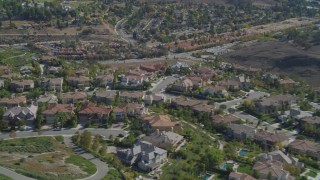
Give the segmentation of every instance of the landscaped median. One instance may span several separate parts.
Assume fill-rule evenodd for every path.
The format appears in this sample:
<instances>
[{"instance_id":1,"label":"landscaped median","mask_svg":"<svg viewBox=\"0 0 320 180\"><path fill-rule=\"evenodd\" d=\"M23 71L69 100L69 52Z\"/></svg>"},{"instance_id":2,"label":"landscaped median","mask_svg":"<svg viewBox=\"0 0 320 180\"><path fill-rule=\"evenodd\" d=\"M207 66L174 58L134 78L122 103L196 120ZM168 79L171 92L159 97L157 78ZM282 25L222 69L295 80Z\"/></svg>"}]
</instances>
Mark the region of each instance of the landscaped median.
<instances>
[{"instance_id":1,"label":"landscaped median","mask_svg":"<svg viewBox=\"0 0 320 180\"><path fill-rule=\"evenodd\" d=\"M20 174L37 179L79 179L91 176L97 172L97 167L90 161L76 154L70 149L68 148L61 142L63 137L58 136L56 137L42 137L20 138L0 141L0 166L12 169L13 170Z\"/></svg>"}]
</instances>

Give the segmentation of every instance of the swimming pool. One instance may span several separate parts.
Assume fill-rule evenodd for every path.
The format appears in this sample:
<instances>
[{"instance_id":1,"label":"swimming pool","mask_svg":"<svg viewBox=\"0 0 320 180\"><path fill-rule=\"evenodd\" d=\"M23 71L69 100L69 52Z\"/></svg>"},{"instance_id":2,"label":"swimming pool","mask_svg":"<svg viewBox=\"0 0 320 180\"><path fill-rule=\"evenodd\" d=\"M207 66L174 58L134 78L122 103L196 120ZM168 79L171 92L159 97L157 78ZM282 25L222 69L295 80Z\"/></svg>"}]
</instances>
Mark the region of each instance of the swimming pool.
<instances>
[{"instance_id":1,"label":"swimming pool","mask_svg":"<svg viewBox=\"0 0 320 180\"><path fill-rule=\"evenodd\" d=\"M248 150L242 149L239 151L239 155L242 156L246 155L248 152Z\"/></svg>"},{"instance_id":2,"label":"swimming pool","mask_svg":"<svg viewBox=\"0 0 320 180\"><path fill-rule=\"evenodd\" d=\"M208 180L212 175L207 173L206 172L205 179L206 180Z\"/></svg>"},{"instance_id":3,"label":"swimming pool","mask_svg":"<svg viewBox=\"0 0 320 180\"><path fill-rule=\"evenodd\" d=\"M220 165L220 169L223 170L227 170L227 163L223 163L225 164Z\"/></svg>"}]
</instances>

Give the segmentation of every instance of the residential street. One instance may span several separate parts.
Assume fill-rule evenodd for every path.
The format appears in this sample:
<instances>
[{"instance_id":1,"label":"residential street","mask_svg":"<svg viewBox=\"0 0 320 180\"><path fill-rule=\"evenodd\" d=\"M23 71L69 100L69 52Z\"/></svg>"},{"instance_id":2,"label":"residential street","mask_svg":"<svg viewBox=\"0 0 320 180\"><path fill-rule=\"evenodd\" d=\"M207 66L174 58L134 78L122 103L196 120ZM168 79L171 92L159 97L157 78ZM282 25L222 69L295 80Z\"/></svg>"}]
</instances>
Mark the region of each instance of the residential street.
<instances>
[{"instance_id":1,"label":"residential street","mask_svg":"<svg viewBox=\"0 0 320 180\"><path fill-rule=\"evenodd\" d=\"M165 77L165 79L162 79L158 82L157 83L154 87L149 90L153 93L160 93L162 89L163 90L166 89L167 86L173 83L177 80L179 79L177 78L172 76L169 76Z\"/></svg>"}]
</instances>

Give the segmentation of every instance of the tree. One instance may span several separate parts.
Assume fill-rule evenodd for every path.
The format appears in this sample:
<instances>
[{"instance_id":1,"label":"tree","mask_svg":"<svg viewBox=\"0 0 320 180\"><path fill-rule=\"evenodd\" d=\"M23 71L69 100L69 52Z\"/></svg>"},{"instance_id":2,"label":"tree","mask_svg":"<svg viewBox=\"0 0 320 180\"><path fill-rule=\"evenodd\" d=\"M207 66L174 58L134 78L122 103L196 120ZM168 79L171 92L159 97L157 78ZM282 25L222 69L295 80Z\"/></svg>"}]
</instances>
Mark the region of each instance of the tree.
<instances>
[{"instance_id":1,"label":"tree","mask_svg":"<svg viewBox=\"0 0 320 180\"><path fill-rule=\"evenodd\" d=\"M105 156L107 152L107 147L108 146L104 145L99 149L99 153L101 156Z\"/></svg>"},{"instance_id":2,"label":"tree","mask_svg":"<svg viewBox=\"0 0 320 180\"><path fill-rule=\"evenodd\" d=\"M257 179L261 178L260 177L260 175L258 171L257 170L253 170L253 177Z\"/></svg>"},{"instance_id":3,"label":"tree","mask_svg":"<svg viewBox=\"0 0 320 180\"><path fill-rule=\"evenodd\" d=\"M271 172L269 172L267 178L268 180L272 180L272 176Z\"/></svg>"},{"instance_id":4,"label":"tree","mask_svg":"<svg viewBox=\"0 0 320 180\"><path fill-rule=\"evenodd\" d=\"M86 130L82 133L81 137L80 142L81 145L87 149L90 149L92 142L92 133L87 130Z\"/></svg>"},{"instance_id":5,"label":"tree","mask_svg":"<svg viewBox=\"0 0 320 180\"><path fill-rule=\"evenodd\" d=\"M100 135L95 135L93 140L92 149L93 151L97 151L100 145L101 139L102 139Z\"/></svg>"}]
</instances>

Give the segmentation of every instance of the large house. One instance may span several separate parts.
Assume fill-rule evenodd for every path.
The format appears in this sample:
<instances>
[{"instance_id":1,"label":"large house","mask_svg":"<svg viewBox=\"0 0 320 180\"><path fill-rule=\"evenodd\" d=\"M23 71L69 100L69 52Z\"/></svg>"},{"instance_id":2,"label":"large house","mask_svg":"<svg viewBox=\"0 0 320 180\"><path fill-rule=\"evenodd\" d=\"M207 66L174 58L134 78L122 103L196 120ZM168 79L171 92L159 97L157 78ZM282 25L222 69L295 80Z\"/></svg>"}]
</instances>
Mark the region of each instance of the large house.
<instances>
[{"instance_id":1,"label":"large house","mask_svg":"<svg viewBox=\"0 0 320 180\"><path fill-rule=\"evenodd\" d=\"M3 120L8 120L10 125L14 125L16 126L18 124L19 120L23 120L26 124L30 124L34 121L37 115L38 106L31 104L30 106L26 107L21 107L19 106L8 109L7 109L3 115ZM27 122L28 120L29 122ZM29 123L30 121L31 123Z\"/></svg>"},{"instance_id":2,"label":"large house","mask_svg":"<svg viewBox=\"0 0 320 180\"><path fill-rule=\"evenodd\" d=\"M236 124L230 123L229 125L228 123L227 134L227 135L229 138L236 139L240 140L253 139L255 134L255 128L247 125L241 124Z\"/></svg>"},{"instance_id":3,"label":"large house","mask_svg":"<svg viewBox=\"0 0 320 180\"><path fill-rule=\"evenodd\" d=\"M110 113L111 113L111 109L110 107L102 106L98 106L92 103L86 103L80 110L78 113L79 115L79 121L86 121L90 120L94 123L98 123L100 124L109 117Z\"/></svg>"},{"instance_id":4,"label":"large house","mask_svg":"<svg viewBox=\"0 0 320 180\"><path fill-rule=\"evenodd\" d=\"M89 77L83 76L79 76L77 77L70 77L68 78L68 82L69 86L71 86L77 88L81 88L88 87L90 85L90 81Z\"/></svg>"},{"instance_id":5,"label":"large house","mask_svg":"<svg viewBox=\"0 0 320 180\"><path fill-rule=\"evenodd\" d=\"M50 79L45 79L43 83L43 87L44 86L46 90L50 91L54 91L61 92L63 87L63 78L48 78Z\"/></svg>"},{"instance_id":6,"label":"large house","mask_svg":"<svg viewBox=\"0 0 320 180\"><path fill-rule=\"evenodd\" d=\"M156 130L155 132L149 135L142 138L142 140L147 141L151 143L155 146L162 148L169 148L176 147L180 144L184 142L184 137L176 133L169 131L164 131Z\"/></svg>"},{"instance_id":7,"label":"large house","mask_svg":"<svg viewBox=\"0 0 320 180\"><path fill-rule=\"evenodd\" d=\"M117 91L113 91L111 90L109 91L101 91L94 93L93 98L96 102L101 103L110 103L116 99L117 95Z\"/></svg>"},{"instance_id":8,"label":"large house","mask_svg":"<svg viewBox=\"0 0 320 180\"><path fill-rule=\"evenodd\" d=\"M229 180L257 180L257 179L245 173L233 172L232 171L229 175Z\"/></svg>"},{"instance_id":9,"label":"large house","mask_svg":"<svg viewBox=\"0 0 320 180\"><path fill-rule=\"evenodd\" d=\"M26 104L27 102L27 100L25 96L20 96L22 97L6 98L0 98L0 105L9 108L22 105L22 104Z\"/></svg>"},{"instance_id":10,"label":"large house","mask_svg":"<svg viewBox=\"0 0 320 180\"><path fill-rule=\"evenodd\" d=\"M37 105L48 104L57 104L58 102L58 97L56 95L52 94L47 94L43 95L40 95L38 98L36 102L39 104Z\"/></svg>"},{"instance_id":11,"label":"large house","mask_svg":"<svg viewBox=\"0 0 320 180\"><path fill-rule=\"evenodd\" d=\"M64 113L70 115L70 116L74 114L74 108L73 104L51 104L48 109L42 112L46 120L46 123L49 124L53 124L55 120L57 114L60 113Z\"/></svg>"},{"instance_id":12,"label":"large house","mask_svg":"<svg viewBox=\"0 0 320 180\"><path fill-rule=\"evenodd\" d=\"M201 92L202 94L209 95L215 95L226 96L228 93L225 87L223 86L207 86L209 87L204 87Z\"/></svg>"},{"instance_id":13,"label":"large house","mask_svg":"<svg viewBox=\"0 0 320 180\"><path fill-rule=\"evenodd\" d=\"M17 92L23 92L28 91L34 88L35 87L34 82L33 80L13 80L12 82L11 80L10 87Z\"/></svg>"},{"instance_id":14,"label":"large house","mask_svg":"<svg viewBox=\"0 0 320 180\"><path fill-rule=\"evenodd\" d=\"M269 179L271 177L272 180L295 180L295 178L291 176L289 172L283 169L283 165L281 162L277 161L268 160L266 161L259 161L254 164L253 169L254 170L258 172L261 179ZM269 178L268 177L269 175Z\"/></svg>"},{"instance_id":15,"label":"large house","mask_svg":"<svg viewBox=\"0 0 320 180\"><path fill-rule=\"evenodd\" d=\"M288 137L282 134L277 133L273 133L265 131L257 131L255 134L254 140L262 145L263 145L268 148L276 147L276 146L280 145L284 146L288 145L289 141Z\"/></svg>"},{"instance_id":16,"label":"large house","mask_svg":"<svg viewBox=\"0 0 320 180\"><path fill-rule=\"evenodd\" d=\"M113 74L108 74L106 75L99 75L96 77L95 78L96 81L100 81L100 84L98 84L102 87L104 87L109 86L109 87L113 86L114 76Z\"/></svg>"},{"instance_id":17,"label":"large house","mask_svg":"<svg viewBox=\"0 0 320 180\"><path fill-rule=\"evenodd\" d=\"M142 170L149 172L154 170L160 168L161 165L168 161L167 158L167 151L165 150L152 145L151 143L144 141L139 141L138 143L134 144L132 148L128 149L120 150L117 151L117 155L123 163L130 165L137 164L138 167Z\"/></svg>"},{"instance_id":18,"label":"large house","mask_svg":"<svg viewBox=\"0 0 320 180\"><path fill-rule=\"evenodd\" d=\"M220 123L227 123L225 124L234 123L240 123L241 121L241 119L237 117L230 114L226 115L212 115L212 119L213 123L217 124Z\"/></svg>"},{"instance_id":19,"label":"large house","mask_svg":"<svg viewBox=\"0 0 320 180\"><path fill-rule=\"evenodd\" d=\"M186 92L193 89L194 84L193 83L190 79L186 78L182 79L184 80L180 80L176 82L171 86L171 90L173 91L182 92Z\"/></svg>"},{"instance_id":20,"label":"large house","mask_svg":"<svg viewBox=\"0 0 320 180\"><path fill-rule=\"evenodd\" d=\"M149 130L155 131L158 129L161 131L168 131L177 130L181 128L181 127L179 122L172 121L170 117L167 115L160 115L152 114L154 115L145 116L144 119L146 126Z\"/></svg>"},{"instance_id":21,"label":"large house","mask_svg":"<svg viewBox=\"0 0 320 180\"><path fill-rule=\"evenodd\" d=\"M309 124L315 126L320 126L320 117L316 116L309 116L311 117L307 117L303 118L300 120L302 124Z\"/></svg>"},{"instance_id":22,"label":"large house","mask_svg":"<svg viewBox=\"0 0 320 180\"><path fill-rule=\"evenodd\" d=\"M296 102L296 98L293 96L288 94L286 95L273 95L269 97L264 98L260 100L255 103L255 110L258 112L269 113L273 113L278 111L279 110L285 110L290 108L290 106Z\"/></svg>"},{"instance_id":23,"label":"large house","mask_svg":"<svg viewBox=\"0 0 320 180\"><path fill-rule=\"evenodd\" d=\"M143 99L144 97L144 93L140 91L121 91L120 93L119 91L119 96L121 99L133 101L138 101Z\"/></svg>"},{"instance_id":24,"label":"large house","mask_svg":"<svg viewBox=\"0 0 320 180\"><path fill-rule=\"evenodd\" d=\"M296 140L292 142L288 145L289 152L296 154L308 155L309 156L318 159L316 160L320 160L320 144L306 140Z\"/></svg>"},{"instance_id":25,"label":"large house","mask_svg":"<svg viewBox=\"0 0 320 180\"><path fill-rule=\"evenodd\" d=\"M136 115L141 116L145 114L146 112L146 110L144 104L134 103L125 103L127 104L123 104L113 109L113 113L115 114L117 120L120 121L124 120L126 116L134 116Z\"/></svg>"},{"instance_id":26,"label":"large house","mask_svg":"<svg viewBox=\"0 0 320 180\"><path fill-rule=\"evenodd\" d=\"M66 104L68 103L72 103L83 102L87 100L87 94L84 92L68 92L61 95L61 97L62 103Z\"/></svg>"},{"instance_id":27,"label":"large house","mask_svg":"<svg viewBox=\"0 0 320 180\"><path fill-rule=\"evenodd\" d=\"M258 155L257 159L260 161L265 161L272 160L279 161L285 164L289 164L297 166L301 168L305 167L304 166L304 164L300 162L299 161L298 159L284 153L277 147L275 151L270 152L266 153L262 153Z\"/></svg>"}]
</instances>

